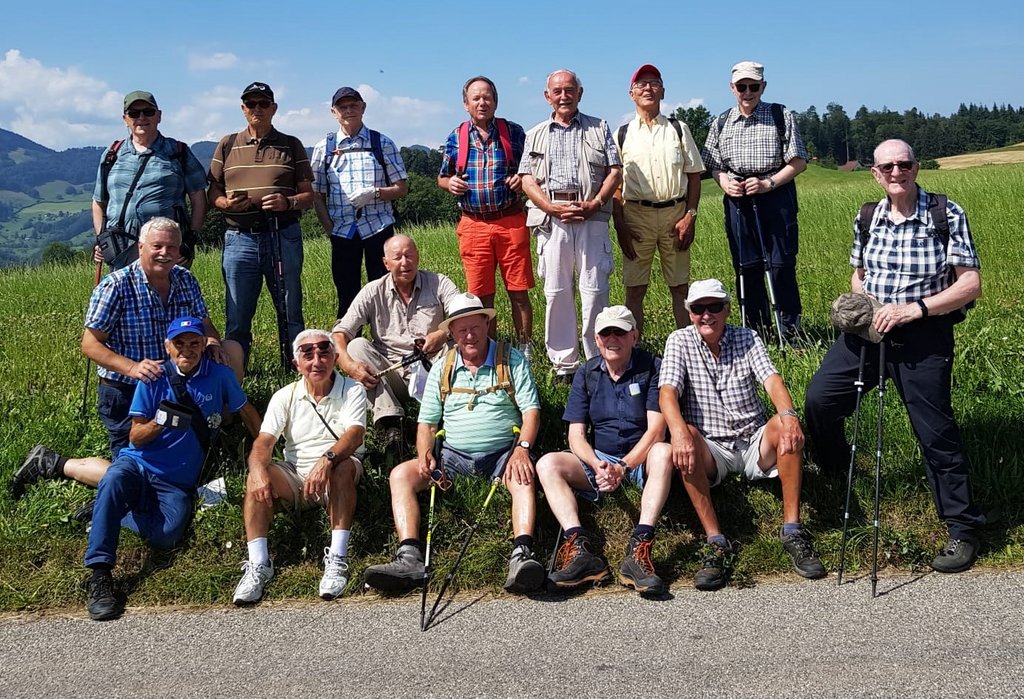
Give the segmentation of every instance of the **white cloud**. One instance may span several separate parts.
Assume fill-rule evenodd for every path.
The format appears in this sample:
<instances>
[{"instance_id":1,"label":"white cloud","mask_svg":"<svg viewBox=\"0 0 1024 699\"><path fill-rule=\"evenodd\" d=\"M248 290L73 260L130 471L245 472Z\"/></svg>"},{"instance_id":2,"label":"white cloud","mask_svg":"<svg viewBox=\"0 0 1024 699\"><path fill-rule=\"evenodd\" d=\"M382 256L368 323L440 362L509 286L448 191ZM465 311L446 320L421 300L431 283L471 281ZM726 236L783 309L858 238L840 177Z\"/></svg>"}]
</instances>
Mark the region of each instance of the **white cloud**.
<instances>
[{"instance_id":1,"label":"white cloud","mask_svg":"<svg viewBox=\"0 0 1024 699\"><path fill-rule=\"evenodd\" d=\"M230 52L218 52L210 54L203 54L193 53L188 56L188 66L190 70L200 71L211 70L223 70L233 68L239 65L239 60L238 56Z\"/></svg>"},{"instance_id":2,"label":"white cloud","mask_svg":"<svg viewBox=\"0 0 1024 699\"><path fill-rule=\"evenodd\" d=\"M518 78L518 84L523 85L527 85L531 83L530 79L526 76L522 76Z\"/></svg>"}]
</instances>

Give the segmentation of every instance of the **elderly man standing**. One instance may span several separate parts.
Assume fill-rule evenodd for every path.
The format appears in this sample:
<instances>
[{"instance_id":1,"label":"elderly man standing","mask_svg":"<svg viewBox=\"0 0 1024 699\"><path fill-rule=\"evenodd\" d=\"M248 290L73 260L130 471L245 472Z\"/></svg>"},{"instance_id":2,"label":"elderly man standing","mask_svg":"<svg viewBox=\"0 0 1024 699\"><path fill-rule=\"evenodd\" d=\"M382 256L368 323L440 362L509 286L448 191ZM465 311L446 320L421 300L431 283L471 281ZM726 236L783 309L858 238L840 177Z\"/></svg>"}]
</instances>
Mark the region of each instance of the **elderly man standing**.
<instances>
[{"instance_id":1,"label":"elderly man standing","mask_svg":"<svg viewBox=\"0 0 1024 699\"><path fill-rule=\"evenodd\" d=\"M211 205L223 211L227 223L222 264L225 282L226 337L240 343L248 362L252 341L251 328L264 277L278 313L279 340L283 354L303 328L301 276L303 261L302 237L299 222L301 211L313 205L312 174L304 147L298 138L278 132L272 124L277 108L272 89L265 83L255 82L243 88L241 109L248 122L247 129L221 138L211 161L207 196Z\"/></svg>"},{"instance_id":2,"label":"elderly man standing","mask_svg":"<svg viewBox=\"0 0 1024 699\"><path fill-rule=\"evenodd\" d=\"M413 368L409 365L381 372L408 357L418 349L430 358L445 347L448 331L439 328L459 291L446 275L419 269L419 254L415 241L404 235L396 235L385 241L383 261L388 272L386 276L369 283L361 289L343 318L338 321L332 333L336 347L338 367L363 385L371 402L375 427L383 431L385 448L403 443L402 422L409 397L406 383ZM372 341L359 337L363 325L369 325ZM417 348L416 341L422 339L422 348Z\"/></svg>"},{"instance_id":3,"label":"elderly man standing","mask_svg":"<svg viewBox=\"0 0 1024 699\"><path fill-rule=\"evenodd\" d=\"M534 284L529 235L521 196L522 184L518 169L524 149L525 133L519 124L495 117L498 90L488 77L476 76L468 80L463 87L463 102L470 119L451 132L445 144L444 157L437 180L438 186L458 197L461 216L457 229L461 257L466 274L468 291L480 297L486 307L494 307L496 268L500 268L510 302L517 344L528 358L532 357L531 343L533 316L529 293Z\"/></svg>"},{"instance_id":4,"label":"elderly man standing","mask_svg":"<svg viewBox=\"0 0 1024 699\"><path fill-rule=\"evenodd\" d=\"M572 588L607 576L607 563L594 553L586 532L581 525L575 494L596 502L602 493L615 491L625 480L643 490L640 518L629 540L618 580L642 593L657 594L664 592L664 583L656 573L650 555L658 519L669 493L673 469L669 454L662 450L657 460L647 458L652 446L664 440L665 428L658 401L660 360L635 345L639 337L635 317L625 306L612 306L599 313L596 320L596 340L601 356L590 359L575 376L563 418L569 425L569 452L548 453L538 461L537 472L549 504L565 533L558 557L559 568L548 577L555 587ZM592 441L588 441L587 426L592 428Z\"/></svg>"},{"instance_id":5,"label":"elderly man standing","mask_svg":"<svg viewBox=\"0 0 1024 699\"><path fill-rule=\"evenodd\" d=\"M539 431L540 401L526 361L518 350L490 339L487 330L495 311L484 307L478 297L466 293L456 298L448 318L440 327L450 332L456 344L444 361L436 361L429 375L419 415L417 458L398 465L390 475L391 500L399 545L395 561L366 568L364 582L381 591L402 591L420 585L424 577L423 541L419 538L420 510L416 495L429 487L434 469L442 469L449 475L488 477L501 476L512 497L513 548L505 590L522 593L537 589L544 581L544 569L532 553L535 516L535 472L528 453ZM441 464L436 464L433 455L435 433L443 418L445 437L441 449ZM513 428L522 428L515 438Z\"/></svg>"},{"instance_id":6,"label":"elderly man standing","mask_svg":"<svg viewBox=\"0 0 1024 699\"><path fill-rule=\"evenodd\" d=\"M366 127L363 122L366 104L358 91L350 87L341 87L333 94L331 112L340 128L315 145L312 156L314 204L319 221L330 237L332 249L332 273L338 299L337 318L342 318L360 289L362 261L364 256L368 282L381 278L387 271L382 263L384 243L394 234L395 218L391 201L403 198L408 192L407 173L398 149L390 138Z\"/></svg>"},{"instance_id":7,"label":"elderly man standing","mask_svg":"<svg viewBox=\"0 0 1024 699\"><path fill-rule=\"evenodd\" d=\"M791 339L799 331L801 306L796 274L796 261L798 249L797 198L794 178L806 169L807 154L792 113L781 105L763 102L761 97L766 87L763 65L750 61L743 61L733 66L729 84L738 104L712 122L704 145L703 160L724 193L725 224L743 311L749 325L763 333L772 328L771 311L765 285L762 246L769 262L771 279L781 320L780 333Z\"/></svg>"},{"instance_id":8,"label":"elderly man standing","mask_svg":"<svg viewBox=\"0 0 1024 699\"><path fill-rule=\"evenodd\" d=\"M882 304L874 313L873 324L886 346L886 377L891 378L904 403L926 463L926 472L939 518L946 524L950 540L930 564L938 572L955 573L970 569L978 555L980 530L987 520L973 499L969 465L951 405L951 389L955 326L969 306L981 293L980 263L964 210L944 195L929 193L916 183L919 165L910 146L902 140L887 140L875 149L872 173L886 195L880 202L865 205L854 222L855 233L850 258L852 291L866 293ZM838 474L850 460L850 448L845 436L844 421L854 410L859 365L869 389L878 384L879 354L857 335L845 332L830 348L806 390L805 412L821 469Z\"/></svg>"},{"instance_id":9,"label":"elderly man standing","mask_svg":"<svg viewBox=\"0 0 1024 699\"><path fill-rule=\"evenodd\" d=\"M180 258L181 233L177 223L167 218L158 217L144 223L139 236L139 259L129 265L106 276L93 292L85 318L85 329L81 342L81 351L97 365L100 379L98 390L98 414L107 430L112 456L116 459L121 448L127 445L131 426L129 408L139 382L147 383L156 380L164 371L165 347L163 339L172 319L182 316L198 317L203 323L207 355L214 361L230 365L240 382L242 374L242 349L237 343L226 340L222 343L210 318L197 281L190 271L175 264Z\"/></svg>"},{"instance_id":10,"label":"elderly man standing","mask_svg":"<svg viewBox=\"0 0 1024 699\"><path fill-rule=\"evenodd\" d=\"M99 239L100 253L114 270L130 264L138 255L137 239L142 225L152 217L173 218L183 230L182 259L187 266L194 259L196 234L203 226L206 209L206 172L186 144L163 136L158 129L162 114L151 92L135 91L125 95L123 119L131 138L116 141L102 155L97 174L92 203L93 226ZM190 203L190 213L186 211L186 196Z\"/></svg>"},{"instance_id":11,"label":"elderly man standing","mask_svg":"<svg viewBox=\"0 0 1024 699\"><path fill-rule=\"evenodd\" d=\"M594 328L597 313L609 304L609 276L614 266L608 224L611 215L613 195L621 180L621 163L607 122L584 114L577 110L584 88L574 72L560 68L548 76L544 95L553 110L551 117L532 128L526 135L526 151L519 168L523 190L529 198L527 222L537 236L538 273L543 278L546 301L545 344L559 383L570 384L579 363L579 335L577 328L574 296L572 292L573 276L577 274L582 313L584 355L588 359L597 355Z\"/></svg>"},{"instance_id":12,"label":"elderly man standing","mask_svg":"<svg viewBox=\"0 0 1024 699\"><path fill-rule=\"evenodd\" d=\"M647 63L636 70L631 80L629 94L636 106L636 117L618 130L618 144L623 164L623 180L614 202L615 229L623 255L623 281L625 288L625 304L636 318L638 334L642 333L644 315L643 304L649 283L655 250L659 252L662 274L671 296L676 328L688 325L689 319L685 306L690 268L690 248L693 242L701 188L700 175L704 168L699 151L687 125L659 113L665 90L660 71Z\"/></svg>"},{"instance_id":13,"label":"elderly man standing","mask_svg":"<svg viewBox=\"0 0 1024 699\"><path fill-rule=\"evenodd\" d=\"M275 505L296 508L326 502L332 542L324 551L324 572L319 587L320 598L330 600L342 595L348 580L348 544L356 503L356 486L362 473L363 438L365 433L366 393L359 383L342 376L334 370L335 352L329 335L324 330L308 329L298 335L293 345L294 364L302 377L272 395L259 435L254 442L248 461L249 469L243 506L243 514L249 557L242 565L243 575L234 592L233 599L237 605L255 603L262 598L265 586L275 573L269 554L267 537ZM285 461L273 460L274 448L283 435Z\"/></svg>"},{"instance_id":14,"label":"elderly man standing","mask_svg":"<svg viewBox=\"0 0 1024 699\"><path fill-rule=\"evenodd\" d=\"M669 428L671 443L654 445L648 459L669 458L680 472L684 485L707 537L707 555L693 581L698 590L714 590L726 585L733 556L729 540L722 534L710 494L711 487L719 484L730 473L744 473L749 480L778 477L782 487L784 521L780 537L797 573L806 578L821 578L827 573L812 549L810 538L800 523L799 512L804 436L789 393L756 332L727 324L731 298L719 280L709 279L691 284L687 304L693 325L673 332L667 339L660 381L660 407ZM766 421L757 389L762 385L778 413Z\"/></svg>"}]
</instances>

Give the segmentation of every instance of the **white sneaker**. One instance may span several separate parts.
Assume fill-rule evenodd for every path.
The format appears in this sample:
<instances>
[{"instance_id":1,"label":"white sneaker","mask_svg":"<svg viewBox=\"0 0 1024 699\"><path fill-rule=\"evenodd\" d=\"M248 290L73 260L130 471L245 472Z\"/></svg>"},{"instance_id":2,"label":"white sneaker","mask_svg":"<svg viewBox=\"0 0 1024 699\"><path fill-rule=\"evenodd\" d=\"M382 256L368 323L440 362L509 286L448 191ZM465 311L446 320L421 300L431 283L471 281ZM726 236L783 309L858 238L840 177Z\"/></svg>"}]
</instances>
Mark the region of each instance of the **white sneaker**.
<instances>
[{"instance_id":1,"label":"white sneaker","mask_svg":"<svg viewBox=\"0 0 1024 699\"><path fill-rule=\"evenodd\" d=\"M233 603L237 605L251 604L257 602L262 598L265 586L274 576L273 564L270 560L265 564L253 564L247 560L241 566L243 574L234 591Z\"/></svg>"},{"instance_id":2,"label":"white sneaker","mask_svg":"<svg viewBox=\"0 0 1024 699\"><path fill-rule=\"evenodd\" d=\"M532 364L533 353L532 352L532 343L525 343L519 345L519 350L524 356L528 363Z\"/></svg>"},{"instance_id":3,"label":"white sneaker","mask_svg":"<svg viewBox=\"0 0 1024 699\"><path fill-rule=\"evenodd\" d=\"M332 600L342 595L348 582L349 565L346 557L332 554L329 548L325 548L323 561L325 569L324 574L320 581L319 592L320 597L325 600Z\"/></svg>"}]
</instances>

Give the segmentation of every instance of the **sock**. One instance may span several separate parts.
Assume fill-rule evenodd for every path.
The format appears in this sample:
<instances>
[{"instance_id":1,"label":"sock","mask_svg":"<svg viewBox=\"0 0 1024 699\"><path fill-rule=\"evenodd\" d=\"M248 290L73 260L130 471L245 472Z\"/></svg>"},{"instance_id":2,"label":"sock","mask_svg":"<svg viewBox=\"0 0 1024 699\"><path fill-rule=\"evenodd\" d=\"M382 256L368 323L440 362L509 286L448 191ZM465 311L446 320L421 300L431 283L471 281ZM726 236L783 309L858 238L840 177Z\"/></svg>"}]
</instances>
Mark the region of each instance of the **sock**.
<instances>
[{"instance_id":1,"label":"sock","mask_svg":"<svg viewBox=\"0 0 1024 699\"><path fill-rule=\"evenodd\" d=\"M347 557L348 542L351 534L350 530L332 529L331 534L331 540L330 551L334 556Z\"/></svg>"},{"instance_id":2,"label":"sock","mask_svg":"<svg viewBox=\"0 0 1024 699\"><path fill-rule=\"evenodd\" d=\"M655 527L651 525L638 524L634 529L633 536L642 540L650 540L654 538Z\"/></svg>"},{"instance_id":3,"label":"sock","mask_svg":"<svg viewBox=\"0 0 1024 699\"><path fill-rule=\"evenodd\" d=\"M399 542L399 547L410 545L415 547L422 552L424 548L424 543L418 539L414 538L408 538L410 539L405 539Z\"/></svg>"},{"instance_id":4,"label":"sock","mask_svg":"<svg viewBox=\"0 0 1024 699\"><path fill-rule=\"evenodd\" d=\"M724 535L719 534L717 535L707 537L707 542L710 544L715 544L719 545L723 547L728 547L728 541Z\"/></svg>"},{"instance_id":5,"label":"sock","mask_svg":"<svg viewBox=\"0 0 1024 699\"><path fill-rule=\"evenodd\" d=\"M569 540L573 535L583 535L585 531L583 527L574 527L564 531L564 536L565 540Z\"/></svg>"},{"instance_id":6,"label":"sock","mask_svg":"<svg viewBox=\"0 0 1024 699\"><path fill-rule=\"evenodd\" d=\"M67 477L64 470L66 464L69 458L63 456L57 455L56 468L56 472L59 477L65 478Z\"/></svg>"},{"instance_id":7,"label":"sock","mask_svg":"<svg viewBox=\"0 0 1024 699\"><path fill-rule=\"evenodd\" d=\"M247 542L250 563L257 565L261 564L265 565L270 562L269 555L267 537L259 537Z\"/></svg>"},{"instance_id":8,"label":"sock","mask_svg":"<svg viewBox=\"0 0 1024 699\"><path fill-rule=\"evenodd\" d=\"M801 531L802 527L799 522L793 523L787 522L783 524L782 531L782 536L787 536L794 533Z\"/></svg>"},{"instance_id":9,"label":"sock","mask_svg":"<svg viewBox=\"0 0 1024 699\"><path fill-rule=\"evenodd\" d=\"M513 541L513 548L524 546L532 550L534 541L532 536L528 535L521 535L515 537Z\"/></svg>"}]
</instances>

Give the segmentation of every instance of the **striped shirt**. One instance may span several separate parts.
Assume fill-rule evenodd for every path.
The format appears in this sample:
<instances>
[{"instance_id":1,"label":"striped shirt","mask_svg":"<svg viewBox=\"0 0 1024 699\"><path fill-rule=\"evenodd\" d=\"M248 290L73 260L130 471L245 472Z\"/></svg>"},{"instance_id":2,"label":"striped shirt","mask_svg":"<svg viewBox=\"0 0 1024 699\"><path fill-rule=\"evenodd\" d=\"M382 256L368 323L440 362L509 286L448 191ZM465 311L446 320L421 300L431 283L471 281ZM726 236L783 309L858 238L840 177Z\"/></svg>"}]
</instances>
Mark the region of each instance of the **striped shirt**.
<instances>
[{"instance_id":1,"label":"striped shirt","mask_svg":"<svg viewBox=\"0 0 1024 699\"><path fill-rule=\"evenodd\" d=\"M166 358L164 341L170 321L183 315L206 319L208 314L198 283L190 271L180 266L173 267L170 272L170 290L166 303L150 285L137 259L132 264L106 275L93 291L85 318L85 328L99 331L107 335L106 346L116 353L136 362L146 359L162 361ZM98 375L103 378L133 384L138 380L98 366Z\"/></svg>"},{"instance_id":2,"label":"striped shirt","mask_svg":"<svg viewBox=\"0 0 1024 699\"><path fill-rule=\"evenodd\" d=\"M736 448L739 443L750 438L765 421L764 409L756 388L777 372L756 332L727 324L721 340L720 357L716 359L694 325L672 332L668 337L662 362L659 387L672 386L682 398L681 407L684 420L698 429L705 438L712 439L729 448Z\"/></svg>"},{"instance_id":3,"label":"striped shirt","mask_svg":"<svg viewBox=\"0 0 1024 699\"><path fill-rule=\"evenodd\" d=\"M511 428L522 426L522 413L540 408L539 397L527 363L522 354L515 348L510 348L508 361L515 392L516 407L505 389L475 396L473 410L468 410L470 394L452 392L446 397L443 408L443 415L446 442L455 449L472 454L490 454L508 447ZM496 343L491 339L486 360L474 375L463 363L459 351L453 366L451 387L468 388L476 390L486 389L496 384L497 378L495 365ZM443 416L440 394L441 373L445 363L442 357L434 363L428 377L418 417L418 423L438 424Z\"/></svg>"},{"instance_id":4,"label":"striped shirt","mask_svg":"<svg viewBox=\"0 0 1024 699\"><path fill-rule=\"evenodd\" d=\"M461 211L478 214L501 211L519 202L521 197L509 188L505 180L508 176L516 174L517 167L511 166L520 162L525 148L525 132L521 126L511 121L507 122L513 153L511 164L501 145L496 124L493 119L488 128L487 142L483 140L478 129L470 125L468 145L469 149L465 175L470 190L458 200ZM458 158L458 127L447 138L439 176L448 177L454 174Z\"/></svg>"},{"instance_id":5,"label":"striped shirt","mask_svg":"<svg viewBox=\"0 0 1024 699\"><path fill-rule=\"evenodd\" d=\"M730 110L719 133L719 119L712 120L702 153L705 166L710 170L722 170L745 176L766 176L776 173L794 158L809 159L791 111L783 109L786 139L785 146L779 141L777 128L771 113L770 104L761 101L749 117L745 117L736 106Z\"/></svg>"},{"instance_id":6,"label":"striped shirt","mask_svg":"<svg viewBox=\"0 0 1024 699\"><path fill-rule=\"evenodd\" d=\"M357 210L348 199L348 193L353 193L365 187L382 187L386 185L384 173L371 150L371 141L368 128L364 125L356 135L349 137L340 129L335 135L335 152L329 155L329 164L325 168L327 138L317 143L312 152L313 192L327 195L327 208L334 225L331 234L350 239L357 237L365 239L373 236L395 222L391 201L374 201ZM395 142L381 134L381 147L389 178L392 184L409 178Z\"/></svg>"},{"instance_id":7,"label":"striped shirt","mask_svg":"<svg viewBox=\"0 0 1024 699\"><path fill-rule=\"evenodd\" d=\"M898 224L894 223L889 198L882 200L876 208L870 226L867 247L862 246L858 231L859 213L854 222L854 240L850 257L851 267L864 269L863 291L885 304L892 303L906 304L935 295L952 285L956 278L954 267L981 268L964 209L952 201L947 202L946 211L950 232L948 246L943 250L942 241L935 231L928 205L929 193L919 187L915 214Z\"/></svg>"}]
</instances>

